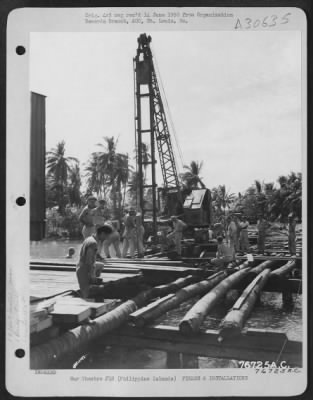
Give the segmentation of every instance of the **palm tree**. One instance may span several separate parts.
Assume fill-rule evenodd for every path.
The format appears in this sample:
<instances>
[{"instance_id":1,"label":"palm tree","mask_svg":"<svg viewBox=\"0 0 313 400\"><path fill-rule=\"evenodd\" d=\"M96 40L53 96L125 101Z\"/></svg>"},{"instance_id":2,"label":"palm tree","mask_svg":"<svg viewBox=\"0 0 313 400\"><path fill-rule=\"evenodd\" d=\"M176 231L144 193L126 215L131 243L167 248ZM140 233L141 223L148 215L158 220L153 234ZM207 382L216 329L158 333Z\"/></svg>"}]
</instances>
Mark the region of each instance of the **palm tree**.
<instances>
[{"instance_id":1,"label":"palm tree","mask_svg":"<svg viewBox=\"0 0 313 400\"><path fill-rule=\"evenodd\" d=\"M123 187L125 188L129 173L128 162L128 155L122 154L117 152L117 144L118 140L113 137L104 137L104 143L99 143L100 151L93 152L86 168L88 189L95 192L99 195L100 194L104 195L109 187L112 199L114 216L117 217L117 204L121 205L122 194L121 193Z\"/></svg>"},{"instance_id":2,"label":"palm tree","mask_svg":"<svg viewBox=\"0 0 313 400\"><path fill-rule=\"evenodd\" d=\"M188 189L196 189L200 187L204 190L205 186L200 175L201 169L203 165L203 162L193 161L192 160L189 166L185 165L184 164L184 169L186 169L186 172L180 174L181 179L184 186Z\"/></svg>"},{"instance_id":3,"label":"palm tree","mask_svg":"<svg viewBox=\"0 0 313 400\"><path fill-rule=\"evenodd\" d=\"M277 219L286 220L287 216L291 212L295 213L299 219L301 219L302 205L302 174L300 173L291 172L288 176L280 176L278 179L278 183L280 184L280 188L276 192L271 201L271 208L275 214Z\"/></svg>"},{"instance_id":4,"label":"palm tree","mask_svg":"<svg viewBox=\"0 0 313 400\"><path fill-rule=\"evenodd\" d=\"M80 191L81 183L80 170L79 163L76 163L72 169L70 173L70 177L69 182L70 180L69 187L69 198L71 205L75 204L76 206L80 206L81 204L81 195Z\"/></svg>"},{"instance_id":5,"label":"palm tree","mask_svg":"<svg viewBox=\"0 0 313 400\"><path fill-rule=\"evenodd\" d=\"M264 215L266 211L267 202L266 195L264 194L262 185L260 181L256 180L255 179L256 194L257 210L257 214L261 214Z\"/></svg>"},{"instance_id":6,"label":"palm tree","mask_svg":"<svg viewBox=\"0 0 313 400\"><path fill-rule=\"evenodd\" d=\"M226 189L226 185L219 185L218 188L213 188L211 192L212 196L212 203L215 210L216 215L222 216L222 214L225 220L226 218L226 212L228 208L229 210L235 200L235 194Z\"/></svg>"},{"instance_id":7,"label":"palm tree","mask_svg":"<svg viewBox=\"0 0 313 400\"><path fill-rule=\"evenodd\" d=\"M46 159L46 165L47 175L52 179L54 188L56 189L57 195L57 201L59 209L59 213L63 215L65 207L66 202L65 198L65 194L67 187L69 173L71 172L73 162L77 163L79 161L73 157L65 157L65 140L57 143L56 147L47 152Z\"/></svg>"},{"instance_id":8,"label":"palm tree","mask_svg":"<svg viewBox=\"0 0 313 400\"><path fill-rule=\"evenodd\" d=\"M104 197L106 192L107 186L106 184L107 180L101 167L99 158L97 153L92 153L89 159L85 168L85 175L87 179L87 190L88 194L96 193L98 197Z\"/></svg>"},{"instance_id":9,"label":"palm tree","mask_svg":"<svg viewBox=\"0 0 313 400\"><path fill-rule=\"evenodd\" d=\"M119 214L121 214L122 205L125 201L126 187L128 180L130 169L129 165L128 164L128 155L118 153L116 157L115 173L116 189L118 196L118 206ZM121 215L116 216L121 218Z\"/></svg>"}]
</instances>

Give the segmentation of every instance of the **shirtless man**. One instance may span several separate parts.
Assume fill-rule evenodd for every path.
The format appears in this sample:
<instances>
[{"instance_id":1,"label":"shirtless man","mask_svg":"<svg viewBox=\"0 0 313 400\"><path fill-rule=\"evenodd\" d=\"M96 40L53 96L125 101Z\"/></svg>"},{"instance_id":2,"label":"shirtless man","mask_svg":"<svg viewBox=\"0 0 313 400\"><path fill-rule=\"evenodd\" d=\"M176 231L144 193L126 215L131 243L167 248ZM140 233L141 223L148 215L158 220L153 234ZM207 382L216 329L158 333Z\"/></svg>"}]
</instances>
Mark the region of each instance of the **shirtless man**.
<instances>
[{"instance_id":1,"label":"shirtless man","mask_svg":"<svg viewBox=\"0 0 313 400\"><path fill-rule=\"evenodd\" d=\"M107 258L111 258L109 247L112 245L114 247L115 253L117 258L121 258L120 239L120 235L118 231L118 221L109 221L111 222L106 222L104 226L108 225L112 228L112 232L103 243L103 247L105 255Z\"/></svg>"},{"instance_id":2,"label":"shirtless man","mask_svg":"<svg viewBox=\"0 0 313 400\"><path fill-rule=\"evenodd\" d=\"M103 264L96 261L98 250L99 242L104 242L112 232L112 228L107 225L98 228L96 234L90 236L85 239L80 250L79 261L76 268L76 273L79 285L82 298L87 298L89 293L90 285L100 273L103 266Z\"/></svg>"},{"instance_id":3,"label":"shirtless man","mask_svg":"<svg viewBox=\"0 0 313 400\"><path fill-rule=\"evenodd\" d=\"M235 256L234 247L230 245L223 243L223 237L219 236L217 239L218 245L217 249L216 258L211 260L211 263L219 269L224 269L227 265L229 263L234 260Z\"/></svg>"}]
</instances>

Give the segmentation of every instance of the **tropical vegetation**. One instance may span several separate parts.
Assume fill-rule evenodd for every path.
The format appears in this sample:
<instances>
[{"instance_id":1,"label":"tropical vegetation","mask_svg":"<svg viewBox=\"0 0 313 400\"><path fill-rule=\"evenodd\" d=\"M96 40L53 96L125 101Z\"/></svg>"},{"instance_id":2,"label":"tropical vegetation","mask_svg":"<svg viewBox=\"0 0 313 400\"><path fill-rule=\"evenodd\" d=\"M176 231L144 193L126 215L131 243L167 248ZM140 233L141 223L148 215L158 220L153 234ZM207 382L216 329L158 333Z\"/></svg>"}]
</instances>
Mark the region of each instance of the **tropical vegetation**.
<instances>
[{"instance_id":1,"label":"tropical vegetation","mask_svg":"<svg viewBox=\"0 0 313 400\"><path fill-rule=\"evenodd\" d=\"M113 137L105 136L97 146L97 150L91 154L86 164L81 167L77 158L67 155L65 142L61 141L46 154L46 202L47 208L54 211L53 223L50 224L50 230L54 233L56 228L69 232L75 236L79 235L80 227L78 219L79 212L86 202L86 198L91 194L105 199L113 218L121 218L125 206L135 206L139 204L139 173L130 165L128 155L118 152L118 140ZM224 184L211 188L212 208L215 221L224 221L228 213L238 213L245 214L253 223L261 214L272 221L287 221L288 215L293 212L301 221L302 199L302 173L290 172L289 175L279 176L276 182L261 182L257 180L250 185L245 192L234 194ZM203 165L202 161L192 160L189 165L184 165L184 172L180 174L182 193L188 194L191 190L205 188L201 172ZM146 163L150 161L149 150L148 146L142 146L142 158ZM151 190L145 189L145 201L150 207L152 197ZM144 167L143 176L143 181L147 181L147 171Z\"/></svg>"},{"instance_id":2,"label":"tropical vegetation","mask_svg":"<svg viewBox=\"0 0 313 400\"><path fill-rule=\"evenodd\" d=\"M243 195L238 196L237 201L236 199L234 210L238 212L242 212L250 218L254 220L261 214L271 221L287 221L288 217L291 213L301 220L302 206L302 174L300 173L291 172L289 175L278 177L276 186L274 182L262 183L257 180L246 191Z\"/></svg>"},{"instance_id":3,"label":"tropical vegetation","mask_svg":"<svg viewBox=\"0 0 313 400\"><path fill-rule=\"evenodd\" d=\"M65 157L65 142L62 141L57 143L56 147L47 152L46 161L46 184L47 202L49 205L53 204L58 206L58 209L61 215L64 214L66 204L73 200L73 193L71 193L71 200L69 198L70 195L68 190L70 186L75 191L74 198L80 203L80 188L79 163L76 157Z\"/></svg>"},{"instance_id":4,"label":"tropical vegetation","mask_svg":"<svg viewBox=\"0 0 313 400\"><path fill-rule=\"evenodd\" d=\"M202 178L200 175L203 164L203 161L200 162L196 161L191 161L190 165L184 165L185 172L181 173L180 176L182 183L183 187L190 190L200 188L205 188Z\"/></svg>"},{"instance_id":5,"label":"tropical vegetation","mask_svg":"<svg viewBox=\"0 0 313 400\"><path fill-rule=\"evenodd\" d=\"M99 151L92 153L85 169L87 181L87 194L96 193L98 197L106 198L108 201L112 203L113 214L114 218L119 218L122 204L125 198L127 184L130 171L130 167L128 164L128 155L117 152L117 146L118 140L113 137L103 137L103 143L98 143Z\"/></svg>"}]
</instances>

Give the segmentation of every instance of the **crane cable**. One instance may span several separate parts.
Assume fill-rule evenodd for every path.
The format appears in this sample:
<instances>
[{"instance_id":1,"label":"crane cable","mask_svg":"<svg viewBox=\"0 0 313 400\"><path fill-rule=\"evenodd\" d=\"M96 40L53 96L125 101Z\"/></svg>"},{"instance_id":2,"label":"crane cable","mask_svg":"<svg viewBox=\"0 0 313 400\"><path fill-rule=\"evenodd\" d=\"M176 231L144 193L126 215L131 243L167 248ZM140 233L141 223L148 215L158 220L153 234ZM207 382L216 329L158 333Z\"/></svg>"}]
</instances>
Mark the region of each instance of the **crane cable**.
<instances>
[{"instance_id":1,"label":"crane cable","mask_svg":"<svg viewBox=\"0 0 313 400\"><path fill-rule=\"evenodd\" d=\"M158 65L155 51L154 48L152 53L152 49L151 47L151 51L155 61L155 64L157 75L159 79L160 85L160 90L161 88L163 99L164 97L167 112L171 126L174 136L174 138L178 152L179 158L183 167L185 164L184 162L182 152L179 143L175 128L171 114L165 91L164 88L162 79ZM177 167L178 171L179 173L179 167L178 169Z\"/></svg>"},{"instance_id":2,"label":"crane cable","mask_svg":"<svg viewBox=\"0 0 313 400\"><path fill-rule=\"evenodd\" d=\"M136 167L136 180L133 181L137 181L138 173L138 157L137 138L137 122L136 124L137 118L137 109L136 104L137 106L136 99L136 85L135 66L135 61L133 58L133 69L134 73L133 74L134 94L134 116L135 116L134 120L135 140L135 157L136 163L135 161ZM137 194L138 188L136 184L136 198L135 202L136 206L136 210L138 210L138 202L137 197L138 199L138 192Z\"/></svg>"}]
</instances>

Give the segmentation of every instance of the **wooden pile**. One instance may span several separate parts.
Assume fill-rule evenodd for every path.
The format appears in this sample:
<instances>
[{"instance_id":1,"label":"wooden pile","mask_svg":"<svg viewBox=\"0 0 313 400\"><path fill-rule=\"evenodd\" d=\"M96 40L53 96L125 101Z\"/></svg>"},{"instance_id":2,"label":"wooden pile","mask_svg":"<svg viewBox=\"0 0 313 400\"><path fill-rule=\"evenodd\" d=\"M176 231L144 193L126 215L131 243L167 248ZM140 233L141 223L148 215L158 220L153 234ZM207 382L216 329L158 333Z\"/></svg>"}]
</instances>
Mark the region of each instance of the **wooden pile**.
<instances>
[{"instance_id":1,"label":"wooden pile","mask_svg":"<svg viewBox=\"0 0 313 400\"><path fill-rule=\"evenodd\" d=\"M219 337L241 336L246 321L249 317L261 292L273 276L283 277L296 266L294 259L284 265L279 260L269 260L262 263L255 260L251 262L246 261L232 269L212 274L207 270L203 270L201 274L191 274L157 286L149 286L134 297L120 304L115 300L107 300L99 302L66 296L59 296L55 301L53 309L47 313L52 319L53 326L60 327L60 332L55 336L42 341L45 345L32 347L31 356L31 362L32 368L42 367L63 357L65 353L78 350L84 345L122 326L127 330L127 323L139 327L143 334L149 325L158 318L163 317L169 311L174 309L187 300L202 296L187 312L179 324L179 332L183 336L201 335L202 323L213 308L221 302L230 291L238 292L238 297L234 296L232 304L235 303L219 328ZM88 318L94 318L91 324L82 324ZM157 273L161 275L160 266L156 266ZM184 273L193 269L185 268ZM240 290L238 284L243 285ZM76 325L75 329L70 325ZM51 332L47 328L47 333Z\"/></svg>"},{"instance_id":2,"label":"wooden pile","mask_svg":"<svg viewBox=\"0 0 313 400\"><path fill-rule=\"evenodd\" d=\"M41 343L46 343L42 346L39 345L32 348L31 355L31 368L37 368L47 366L49 362L54 362L68 352L74 351L83 345L100 336L118 327L127 321L129 315L139 308L144 306L153 299L165 296L180 289L185 286L200 279L199 277L190 275L186 277L178 279L166 285L162 285L148 289L140 293L132 299L126 301L109 311L94 320L92 324L88 324L71 329L59 336L54 338L50 341ZM68 317L80 319L76 307L70 306ZM85 314L85 306L83 303L81 312ZM63 312L57 311L60 319ZM62 304L58 305L62 308Z\"/></svg>"}]
</instances>

